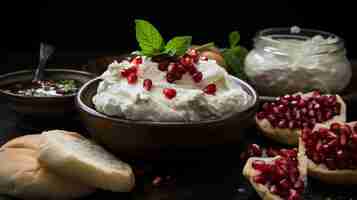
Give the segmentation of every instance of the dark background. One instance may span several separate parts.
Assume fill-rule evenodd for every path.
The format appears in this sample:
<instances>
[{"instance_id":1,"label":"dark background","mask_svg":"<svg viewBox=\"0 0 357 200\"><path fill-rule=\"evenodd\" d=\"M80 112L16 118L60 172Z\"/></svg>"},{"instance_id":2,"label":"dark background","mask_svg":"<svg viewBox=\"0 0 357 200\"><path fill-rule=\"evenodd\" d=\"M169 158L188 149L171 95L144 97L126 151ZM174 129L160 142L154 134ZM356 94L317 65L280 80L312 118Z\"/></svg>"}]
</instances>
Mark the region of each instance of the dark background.
<instances>
[{"instance_id":1,"label":"dark background","mask_svg":"<svg viewBox=\"0 0 357 200\"><path fill-rule=\"evenodd\" d=\"M86 55L91 56L98 54L127 52L134 50L137 46L135 39L133 20L137 18L147 19L160 29L160 31L166 40L175 35L192 35L194 43L203 43L213 41L222 46L226 45L226 39L229 32L233 30L240 30L242 37L242 43L250 49L252 45L252 38L257 31L268 27L276 27L297 25L301 27L320 29L332 32L345 39L349 58L357 58L356 35L356 10L352 3L346 4L347 1L321 2L314 3L307 1L286 1L282 2L272 1L165 1L117 1L113 2L107 1L54 1L12 1L6 5L1 6L0 15L2 31L0 43L2 71L9 71L14 65L27 65L36 63L38 50L40 41L44 41L54 44L57 48L57 55L64 55L72 58L80 54L83 60Z\"/></svg>"}]
</instances>

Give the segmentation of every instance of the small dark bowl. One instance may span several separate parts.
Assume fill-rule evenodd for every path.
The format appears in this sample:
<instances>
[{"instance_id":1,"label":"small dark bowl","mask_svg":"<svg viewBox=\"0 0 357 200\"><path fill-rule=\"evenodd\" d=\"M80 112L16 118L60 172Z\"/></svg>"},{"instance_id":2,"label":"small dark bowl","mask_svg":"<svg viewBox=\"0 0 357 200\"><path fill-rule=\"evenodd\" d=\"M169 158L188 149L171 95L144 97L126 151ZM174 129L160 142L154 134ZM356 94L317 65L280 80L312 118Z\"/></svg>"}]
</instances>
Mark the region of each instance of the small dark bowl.
<instances>
[{"instance_id":1,"label":"small dark bowl","mask_svg":"<svg viewBox=\"0 0 357 200\"><path fill-rule=\"evenodd\" d=\"M2 75L0 75L0 97L3 102L8 103L9 107L17 113L23 116L37 117L41 118L48 117L61 117L72 114L76 111L74 102L75 94L71 95L51 97L37 97L17 95L2 89L10 85L22 82L28 82L32 80L35 71L29 70L25 70L23 71L19 71ZM46 69L45 72L46 79L58 80L63 79L70 79L78 81L82 85L93 78L94 78L94 75L90 73L82 71L63 69Z\"/></svg>"},{"instance_id":2,"label":"small dark bowl","mask_svg":"<svg viewBox=\"0 0 357 200\"><path fill-rule=\"evenodd\" d=\"M239 85L253 97L250 103L250 107L245 111L228 116L219 119L196 122L164 122L142 121L137 121L114 117L107 116L96 111L92 102L92 97L96 94L98 85L101 79L97 78L86 83L79 91L76 98L76 104L80 114L80 118L91 135L93 139L107 148L115 154L125 158L135 158L147 160L158 159L162 160L171 159L178 159L186 156L190 154L195 150L215 147L220 148L224 144L236 144L241 140L243 129L253 124L253 117L257 108L257 94L251 86L240 80L232 77Z\"/></svg>"}]
</instances>

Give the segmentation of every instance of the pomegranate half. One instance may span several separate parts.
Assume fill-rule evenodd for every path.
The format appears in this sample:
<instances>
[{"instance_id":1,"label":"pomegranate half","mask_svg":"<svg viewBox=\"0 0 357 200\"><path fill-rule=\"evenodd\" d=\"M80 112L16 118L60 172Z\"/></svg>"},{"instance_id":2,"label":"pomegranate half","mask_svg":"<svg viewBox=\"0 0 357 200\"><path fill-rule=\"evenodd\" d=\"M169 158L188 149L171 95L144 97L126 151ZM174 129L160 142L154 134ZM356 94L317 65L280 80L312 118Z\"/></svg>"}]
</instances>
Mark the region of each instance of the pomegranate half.
<instances>
[{"instance_id":1,"label":"pomegranate half","mask_svg":"<svg viewBox=\"0 0 357 200\"><path fill-rule=\"evenodd\" d=\"M307 164L305 155L302 150L288 150L284 149L284 154L274 157L268 157L264 158L260 157L252 157L247 160L243 170L243 174L249 181L260 197L264 200L303 200L303 193L307 183Z\"/></svg>"},{"instance_id":2,"label":"pomegranate half","mask_svg":"<svg viewBox=\"0 0 357 200\"><path fill-rule=\"evenodd\" d=\"M257 113L255 117L256 123L263 135L273 140L284 144L298 146L299 131L306 127L312 129L316 123L330 124L335 121L346 121L346 106L340 95L322 95L317 91L304 94L302 93L297 93L293 95L286 95L282 97L278 97L275 102L272 102L263 104L261 111Z\"/></svg>"},{"instance_id":3,"label":"pomegranate half","mask_svg":"<svg viewBox=\"0 0 357 200\"><path fill-rule=\"evenodd\" d=\"M306 151L308 167L308 175L329 184L357 184L357 122L343 123L345 122L335 122L329 125L323 124L317 124L312 130L304 129L301 132L301 138L299 148L302 152Z\"/></svg>"}]
</instances>

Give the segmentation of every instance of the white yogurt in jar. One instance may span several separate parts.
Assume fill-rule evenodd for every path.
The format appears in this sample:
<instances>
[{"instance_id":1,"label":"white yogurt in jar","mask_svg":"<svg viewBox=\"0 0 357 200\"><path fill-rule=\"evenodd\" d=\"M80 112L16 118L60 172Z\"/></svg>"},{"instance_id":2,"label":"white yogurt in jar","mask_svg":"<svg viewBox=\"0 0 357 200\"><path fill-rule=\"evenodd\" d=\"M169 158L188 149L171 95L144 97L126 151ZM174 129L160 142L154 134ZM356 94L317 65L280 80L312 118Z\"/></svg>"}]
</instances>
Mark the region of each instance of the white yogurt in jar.
<instances>
[{"instance_id":1,"label":"white yogurt in jar","mask_svg":"<svg viewBox=\"0 0 357 200\"><path fill-rule=\"evenodd\" d=\"M343 43L339 37L335 36L317 35L310 37L305 35L309 30L305 30L301 35L299 31L292 32L291 35L287 34L276 34L272 33L265 35L257 36L255 43L255 47L247 56L245 63L245 72L254 86L255 86L260 94L267 95L277 96L285 94L316 89L330 93L336 93L344 89L348 84L351 78L352 73L350 64L347 58Z\"/></svg>"}]
</instances>

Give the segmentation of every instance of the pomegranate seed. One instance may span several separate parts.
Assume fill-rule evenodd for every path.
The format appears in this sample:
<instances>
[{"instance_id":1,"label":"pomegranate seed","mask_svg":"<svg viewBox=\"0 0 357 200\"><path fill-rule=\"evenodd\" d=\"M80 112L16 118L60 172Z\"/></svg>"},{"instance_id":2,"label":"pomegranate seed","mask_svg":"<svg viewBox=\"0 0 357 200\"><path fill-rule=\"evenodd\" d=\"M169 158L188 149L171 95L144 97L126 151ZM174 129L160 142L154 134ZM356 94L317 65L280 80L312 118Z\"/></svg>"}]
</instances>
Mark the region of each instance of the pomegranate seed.
<instances>
[{"instance_id":1,"label":"pomegranate seed","mask_svg":"<svg viewBox=\"0 0 357 200\"><path fill-rule=\"evenodd\" d=\"M353 128L353 130L356 134L357 132L357 123L356 123Z\"/></svg>"},{"instance_id":2,"label":"pomegranate seed","mask_svg":"<svg viewBox=\"0 0 357 200\"><path fill-rule=\"evenodd\" d=\"M321 163L321 159L318 153L317 152L313 152L312 159L316 164L320 164Z\"/></svg>"},{"instance_id":3,"label":"pomegranate seed","mask_svg":"<svg viewBox=\"0 0 357 200\"><path fill-rule=\"evenodd\" d=\"M325 161L326 165L329 170L335 170L337 168L336 165L335 160L332 158L326 158Z\"/></svg>"},{"instance_id":4,"label":"pomegranate seed","mask_svg":"<svg viewBox=\"0 0 357 200\"><path fill-rule=\"evenodd\" d=\"M355 143L357 144L357 133L356 132L351 135L351 140Z\"/></svg>"},{"instance_id":5,"label":"pomegranate seed","mask_svg":"<svg viewBox=\"0 0 357 200\"><path fill-rule=\"evenodd\" d=\"M193 77L194 82L198 83L202 80L203 76L202 72L195 72L197 73L193 74L192 79Z\"/></svg>"},{"instance_id":6,"label":"pomegranate seed","mask_svg":"<svg viewBox=\"0 0 357 200\"><path fill-rule=\"evenodd\" d=\"M301 95L294 95L293 98L294 100L298 100L298 101L302 99Z\"/></svg>"},{"instance_id":7,"label":"pomegranate seed","mask_svg":"<svg viewBox=\"0 0 357 200\"><path fill-rule=\"evenodd\" d=\"M340 136L340 143L343 147L344 146L347 144L347 135L345 133L341 133Z\"/></svg>"},{"instance_id":8,"label":"pomegranate seed","mask_svg":"<svg viewBox=\"0 0 357 200\"><path fill-rule=\"evenodd\" d=\"M269 103L265 102L262 107L264 111L269 111L270 110L270 106Z\"/></svg>"},{"instance_id":9,"label":"pomegranate seed","mask_svg":"<svg viewBox=\"0 0 357 200\"><path fill-rule=\"evenodd\" d=\"M168 63L166 62L162 62L158 64L158 69L161 71L167 71L168 69Z\"/></svg>"},{"instance_id":10,"label":"pomegranate seed","mask_svg":"<svg viewBox=\"0 0 357 200\"><path fill-rule=\"evenodd\" d=\"M337 139L334 139L332 140L326 144L330 147L334 147L337 146L339 142L338 141Z\"/></svg>"},{"instance_id":11,"label":"pomegranate seed","mask_svg":"<svg viewBox=\"0 0 357 200\"><path fill-rule=\"evenodd\" d=\"M248 151L251 156L260 157L262 156L262 151L259 145L255 144L252 144L248 146Z\"/></svg>"},{"instance_id":12,"label":"pomegranate seed","mask_svg":"<svg viewBox=\"0 0 357 200\"><path fill-rule=\"evenodd\" d=\"M180 59L180 63L185 67L193 66L193 59L188 56L185 56Z\"/></svg>"},{"instance_id":13,"label":"pomegranate seed","mask_svg":"<svg viewBox=\"0 0 357 200\"><path fill-rule=\"evenodd\" d=\"M131 84L135 84L136 83L138 78L136 74L132 73L130 74L129 75L127 78L128 83Z\"/></svg>"},{"instance_id":14,"label":"pomegranate seed","mask_svg":"<svg viewBox=\"0 0 357 200\"><path fill-rule=\"evenodd\" d=\"M332 118L333 114L332 116L332 112L329 111L325 113L327 114L324 115L324 121L326 121Z\"/></svg>"},{"instance_id":15,"label":"pomegranate seed","mask_svg":"<svg viewBox=\"0 0 357 200\"><path fill-rule=\"evenodd\" d=\"M217 89L215 84L210 84L206 86L203 91L207 94L212 95L214 95L215 94Z\"/></svg>"},{"instance_id":16,"label":"pomegranate seed","mask_svg":"<svg viewBox=\"0 0 357 200\"><path fill-rule=\"evenodd\" d=\"M263 112L258 112L257 115L257 119L260 120L264 119L265 117L265 113Z\"/></svg>"},{"instance_id":17,"label":"pomegranate seed","mask_svg":"<svg viewBox=\"0 0 357 200\"><path fill-rule=\"evenodd\" d=\"M340 129L340 124L338 123L332 123L330 126L330 130L334 132L334 133L338 133Z\"/></svg>"},{"instance_id":18,"label":"pomegranate seed","mask_svg":"<svg viewBox=\"0 0 357 200\"><path fill-rule=\"evenodd\" d=\"M300 200L301 199L299 194L298 194L296 190L292 189L289 190L289 195L288 200Z\"/></svg>"},{"instance_id":19,"label":"pomegranate seed","mask_svg":"<svg viewBox=\"0 0 357 200\"><path fill-rule=\"evenodd\" d=\"M182 74L182 75L186 73L186 69L180 64L178 64L177 67L177 73Z\"/></svg>"},{"instance_id":20,"label":"pomegranate seed","mask_svg":"<svg viewBox=\"0 0 357 200\"><path fill-rule=\"evenodd\" d=\"M334 133L330 131L328 131L326 137L329 139L336 139L337 137L338 136Z\"/></svg>"},{"instance_id":21,"label":"pomegranate seed","mask_svg":"<svg viewBox=\"0 0 357 200\"><path fill-rule=\"evenodd\" d=\"M261 172L261 169L265 168L265 164L266 165L265 161L261 160L254 160L252 164L252 167L257 170L260 170Z\"/></svg>"},{"instance_id":22,"label":"pomegranate seed","mask_svg":"<svg viewBox=\"0 0 357 200\"><path fill-rule=\"evenodd\" d=\"M307 108L303 108L299 111L302 112L300 113L304 115L308 113L308 109Z\"/></svg>"},{"instance_id":23,"label":"pomegranate seed","mask_svg":"<svg viewBox=\"0 0 357 200\"><path fill-rule=\"evenodd\" d=\"M190 49L191 50L188 50L187 54L195 61L193 62L198 62L199 58L199 52L195 49Z\"/></svg>"},{"instance_id":24,"label":"pomegranate seed","mask_svg":"<svg viewBox=\"0 0 357 200\"><path fill-rule=\"evenodd\" d=\"M295 122L293 121L289 121L288 126L289 129L291 129L295 128Z\"/></svg>"},{"instance_id":25,"label":"pomegranate seed","mask_svg":"<svg viewBox=\"0 0 357 200\"><path fill-rule=\"evenodd\" d=\"M291 186L288 180L289 179L284 178L286 179L284 179L279 182L279 186L283 189L287 189L291 188Z\"/></svg>"},{"instance_id":26,"label":"pomegranate seed","mask_svg":"<svg viewBox=\"0 0 357 200\"><path fill-rule=\"evenodd\" d=\"M287 125L285 120L281 120L280 122L279 120L278 127L281 128L287 128Z\"/></svg>"},{"instance_id":27,"label":"pomegranate seed","mask_svg":"<svg viewBox=\"0 0 357 200\"><path fill-rule=\"evenodd\" d=\"M130 72L129 70L125 69L120 71L121 76L127 78L129 76Z\"/></svg>"},{"instance_id":28,"label":"pomegranate seed","mask_svg":"<svg viewBox=\"0 0 357 200\"><path fill-rule=\"evenodd\" d=\"M131 64L136 65L142 64L143 61L141 57L140 56L136 56L136 57L132 59Z\"/></svg>"},{"instance_id":29,"label":"pomegranate seed","mask_svg":"<svg viewBox=\"0 0 357 200\"><path fill-rule=\"evenodd\" d=\"M169 63L168 67L168 71L174 73L176 73L178 69L178 67L176 63Z\"/></svg>"},{"instance_id":30,"label":"pomegranate seed","mask_svg":"<svg viewBox=\"0 0 357 200\"><path fill-rule=\"evenodd\" d=\"M152 87L152 81L149 79L145 79L143 83L143 87L148 91L150 91Z\"/></svg>"},{"instance_id":31,"label":"pomegranate seed","mask_svg":"<svg viewBox=\"0 0 357 200\"><path fill-rule=\"evenodd\" d=\"M280 154L279 153L278 151L273 149L274 148L269 147L266 153L269 157L274 157Z\"/></svg>"},{"instance_id":32,"label":"pomegranate seed","mask_svg":"<svg viewBox=\"0 0 357 200\"><path fill-rule=\"evenodd\" d=\"M167 82L172 83L176 81L177 79L176 78L176 74L169 72L166 74L166 78Z\"/></svg>"},{"instance_id":33,"label":"pomegranate seed","mask_svg":"<svg viewBox=\"0 0 357 200\"><path fill-rule=\"evenodd\" d=\"M280 193L279 192L279 191L276 185L272 185L270 188L270 192L276 194Z\"/></svg>"},{"instance_id":34,"label":"pomegranate seed","mask_svg":"<svg viewBox=\"0 0 357 200\"><path fill-rule=\"evenodd\" d=\"M288 95L284 95L283 98L289 101L289 100L293 100L290 98L293 96L286 94Z\"/></svg>"},{"instance_id":35,"label":"pomegranate seed","mask_svg":"<svg viewBox=\"0 0 357 200\"><path fill-rule=\"evenodd\" d=\"M315 115L315 111L314 110L310 110L309 109L308 114L310 117L314 117Z\"/></svg>"},{"instance_id":36,"label":"pomegranate seed","mask_svg":"<svg viewBox=\"0 0 357 200\"><path fill-rule=\"evenodd\" d=\"M160 185L162 181L162 177L158 176L156 176L152 182L152 185L157 186L159 186Z\"/></svg>"},{"instance_id":37,"label":"pomegranate seed","mask_svg":"<svg viewBox=\"0 0 357 200\"><path fill-rule=\"evenodd\" d=\"M176 90L171 88L165 88L163 91L163 92L166 97L166 98L171 99L175 97L176 95Z\"/></svg>"},{"instance_id":38,"label":"pomegranate seed","mask_svg":"<svg viewBox=\"0 0 357 200\"><path fill-rule=\"evenodd\" d=\"M316 148L315 148L318 153L321 152L322 148L322 144L321 140L319 140L316 145Z\"/></svg>"},{"instance_id":39,"label":"pomegranate seed","mask_svg":"<svg viewBox=\"0 0 357 200\"><path fill-rule=\"evenodd\" d=\"M189 66L184 68L189 72L190 75L194 75L197 71L198 72L195 66Z\"/></svg>"},{"instance_id":40,"label":"pomegranate seed","mask_svg":"<svg viewBox=\"0 0 357 200\"><path fill-rule=\"evenodd\" d=\"M286 113L287 115L288 107L284 106L286 105L280 104L278 107L279 113Z\"/></svg>"},{"instance_id":41,"label":"pomegranate seed","mask_svg":"<svg viewBox=\"0 0 357 200\"><path fill-rule=\"evenodd\" d=\"M295 106L298 104L298 101L294 100L290 102L290 105Z\"/></svg>"},{"instance_id":42,"label":"pomegranate seed","mask_svg":"<svg viewBox=\"0 0 357 200\"><path fill-rule=\"evenodd\" d=\"M301 180L297 180L294 185L294 189L295 189L300 192L303 192L304 188L304 182Z\"/></svg>"},{"instance_id":43,"label":"pomegranate seed","mask_svg":"<svg viewBox=\"0 0 357 200\"><path fill-rule=\"evenodd\" d=\"M342 160L344 157L344 152L342 150L338 150L336 153L336 158Z\"/></svg>"},{"instance_id":44,"label":"pomegranate seed","mask_svg":"<svg viewBox=\"0 0 357 200\"><path fill-rule=\"evenodd\" d=\"M297 106L301 108L304 108L306 105L305 101L301 99L298 103Z\"/></svg>"},{"instance_id":45,"label":"pomegranate seed","mask_svg":"<svg viewBox=\"0 0 357 200\"><path fill-rule=\"evenodd\" d=\"M319 128L318 132L320 136L324 138L325 137L327 137L329 130L330 129L324 128Z\"/></svg>"},{"instance_id":46,"label":"pomegranate seed","mask_svg":"<svg viewBox=\"0 0 357 200\"><path fill-rule=\"evenodd\" d=\"M258 175L253 177L253 181L259 184L263 184L264 185L267 181L265 177L261 175Z\"/></svg>"},{"instance_id":47,"label":"pomegranate seed","mask_svg":"<svg viewBox=\"0 0 357 200\"><path fill-rule=\"evenodd\" d=\"M312 96L314 98L320 98L321 96L320 92L318 91L313 91Z\"/></svg>"},{"instance_id":48,"label":"pomegranate seed","mask_svg":"<svg viewBox=\"0 0 357 200\"><path fill-rule=\"evenodd\" d=\"M320 103L319 105L318 103L314 105L313 108L313 109L317 110L320 109L321 105L320 107Z\"/></svg>"}]
</instances>

